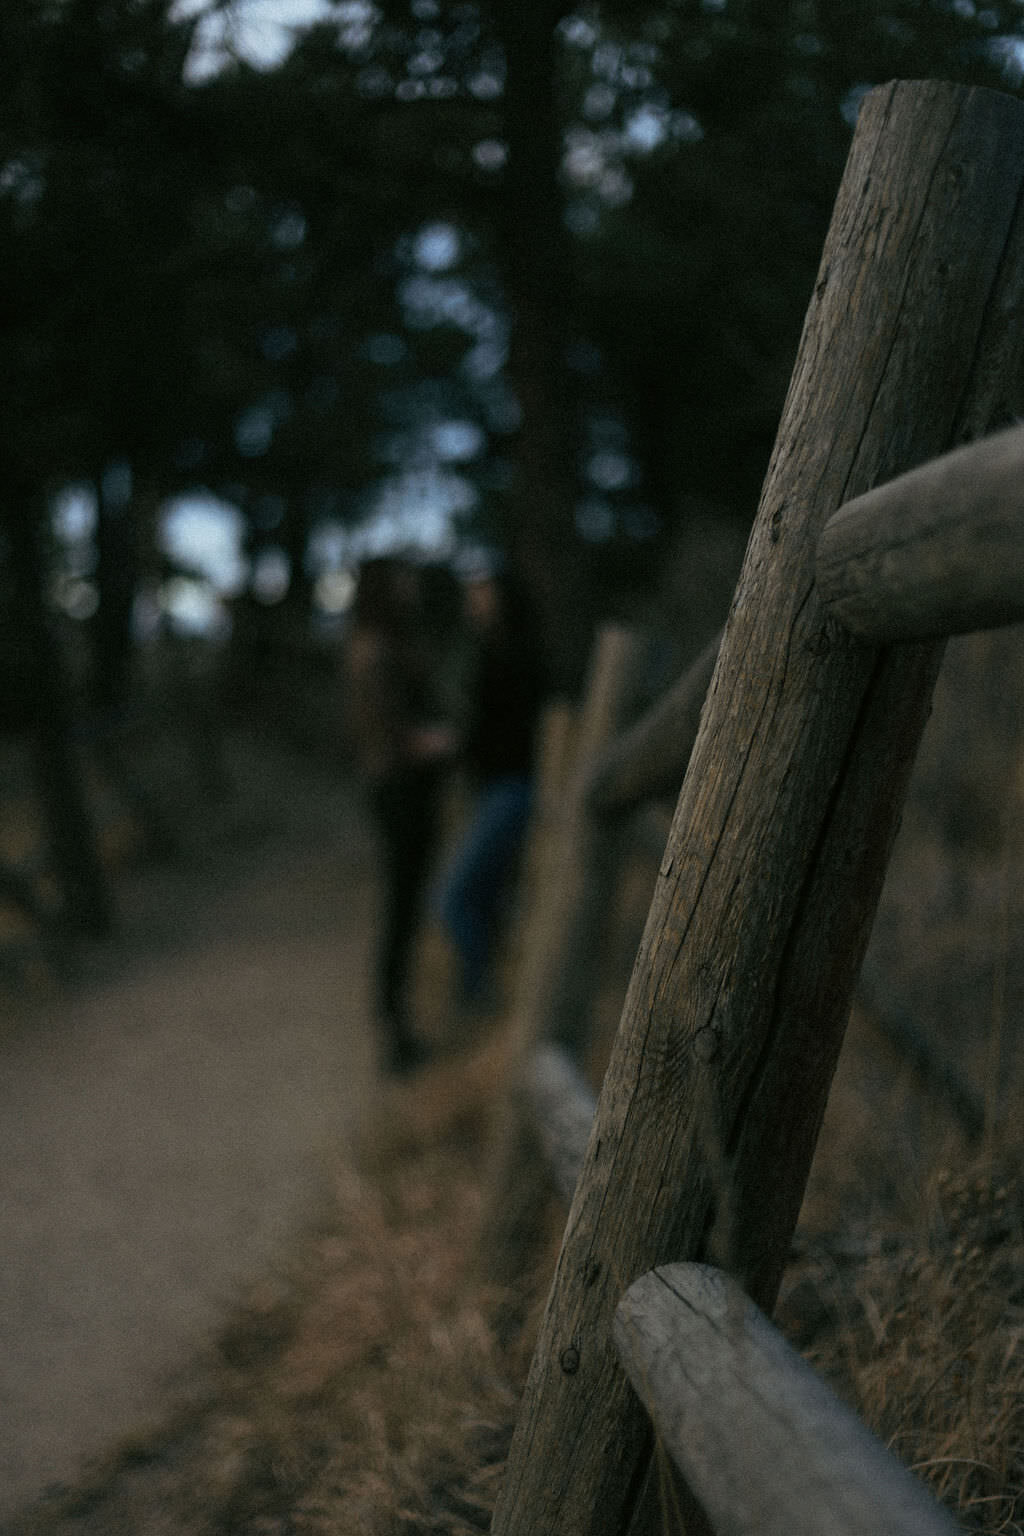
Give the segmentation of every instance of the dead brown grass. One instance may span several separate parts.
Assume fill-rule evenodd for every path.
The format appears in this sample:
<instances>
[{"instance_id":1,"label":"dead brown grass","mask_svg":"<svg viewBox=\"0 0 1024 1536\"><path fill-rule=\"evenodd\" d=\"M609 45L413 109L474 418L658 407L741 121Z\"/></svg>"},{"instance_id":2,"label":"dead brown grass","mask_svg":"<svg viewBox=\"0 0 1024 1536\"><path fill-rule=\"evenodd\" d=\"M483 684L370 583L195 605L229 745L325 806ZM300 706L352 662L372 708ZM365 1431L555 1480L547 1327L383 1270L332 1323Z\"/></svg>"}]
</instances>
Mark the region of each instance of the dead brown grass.
<instances>
[{"instance_id":1,"label":"dead brown grass","mask_svg":"<svg viewBox=\"0 0 1024 1536\"><path fill-rule=\"evenodd\" d=\"M1024 1530L1024 1203L1019 1152L1001 1151L958 1166L937 1168L928 1179L918 1222L911 1230L893 1228L889 1210L847 1232L800 1237L780 1300L778 1320L807 1357L883 1441L924 1479L968 1529L1003 1536Z\"/></svg>"},{"instance_id":2,"label":"dead brown grass","mask_svg":"<svg viewBox=\"0 0 1024 1536\"><path fill-rule=\"evenodd\" d=\"M123 1447L82 1486L38 1511L17 1536L106 1536L133 1531L195 1536L329 1536L470 1536L488 1529L528 1362L533 1324L508 1341L495 1324L506 1299L481 1283L473 1258L482 1205L486 1141L504 1077L504 1054L492 1046L389 1093L379 1104L372 1134L338 1170L330 1202L286 1273L260 1283L244 1298L218 1340L201 1397L155 1435ZM914 1231L894 1226L890 1212L864 1207L855 1227L800 1235L780 1304L779 1321L816 1367L973 1532L1002 1536L1024 1530L1024 1211L1019 1158L986 1154L970 1166L931 1175ZM549 1274L545 1263L522 1284L537 1311Z\"/></svg>"},{"instance_id":3,"label":"dead brown grass","mask_svg":"<svg viewBox=\"0 0 1024 1536\"><path fill-rule=\"evenodd\" d=\"M553 1254L538 1212L541 1261L522 1281L513 1311L529 1320L511 1339L496 1320L509 1315L508 1299L483 1283L472 1258L482 1213L489 1136L508 1070L503 1042L497 1038L381 1098L369 1133L339 1167L331 1200L286 1273L253 1289L225 1328L198 1394L171 1425L121 1450L83 1485L39 1510L17 1536L114 1536L122 1531L187 1536L338 1536L468 1536L489 1526ZM995 788L952 788L927 756L876 936L881 963L984 1099L990 1123L984 1143L971 1149L946 1106L929 1094L865 1016L854 1013L777 1314L784 1331L885 1442L924 1478L967 1529L987 1536L1024 1534L1024 1150L1020 1145L1021 1039L1015 1024L1020 971L1021 840L1005 785L1020 782L986 738L982 766ZM963 699L981 704L955 668L949 706L933 735L937 760L962 747ZM1019 725L1006 734L1019 760Z\"/></svg>"}]
</instances>

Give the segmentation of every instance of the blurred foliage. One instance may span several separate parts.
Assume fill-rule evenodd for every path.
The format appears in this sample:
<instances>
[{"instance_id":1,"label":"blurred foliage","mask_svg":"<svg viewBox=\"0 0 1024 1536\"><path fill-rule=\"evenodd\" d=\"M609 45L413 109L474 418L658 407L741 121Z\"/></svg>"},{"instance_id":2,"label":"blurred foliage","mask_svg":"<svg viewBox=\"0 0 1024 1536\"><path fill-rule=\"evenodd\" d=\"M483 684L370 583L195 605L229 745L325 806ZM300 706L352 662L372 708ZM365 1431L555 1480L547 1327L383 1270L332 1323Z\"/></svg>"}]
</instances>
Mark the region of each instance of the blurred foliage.
<instances>
[{"instance_id":1,"label":"blurred foliage","mask_svg":"<svg viewBox=\"0 0 1024 1536\"><path fill-rule=\"evenodd\" d=\"M696 496L743 521L756 500L860 95L891 76L938 76L1010 88L1021 5L960 0L689 0L524 7L508 0L341 0L273 66L211 54L211 25L245 19L243 0L187 15L170 0L31 0L0 15L0 235L6 335L0 366L9 453L0 505L8 519L71 481L98 486L101 521L110 466L127 468L142 544L152 541L152 508L171 493L205 487L241 507L250 547L283 546L302 599L310 536L326 521L349 526L377 503L383 481L456 468L477 530L518 552L537 581L565 594L559 623L637 599L654 585L666 543ZM458 452L438 445L449 422L477 429Z\"/></svg>"}]
</instances>

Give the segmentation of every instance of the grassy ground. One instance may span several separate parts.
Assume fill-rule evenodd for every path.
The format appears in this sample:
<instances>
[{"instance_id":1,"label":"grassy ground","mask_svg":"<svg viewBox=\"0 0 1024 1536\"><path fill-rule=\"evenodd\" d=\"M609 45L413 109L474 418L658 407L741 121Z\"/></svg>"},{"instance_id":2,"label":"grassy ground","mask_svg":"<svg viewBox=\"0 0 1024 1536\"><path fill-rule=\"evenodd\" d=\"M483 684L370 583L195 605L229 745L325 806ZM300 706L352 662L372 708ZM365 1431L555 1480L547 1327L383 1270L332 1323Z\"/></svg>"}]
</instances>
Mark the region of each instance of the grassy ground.
<instances>
[{"instance_id":1,"label":"grassy ground","mask_svg":"<svg viewBox=\"0 0 1024 1536\"><path fill-rule=\"evenodd\" d=\"M1024 1193L1021 1131L1024 872L1024 662L1021 632L960 643L951 651L872 944L873 993L852 1017L776 1318L780 1326L873 1429L922 1475L968 1529L994 1536L1024 1532ZM408 1083L384 1089L357 1149L285 1269L260 1279L241 1300L204 1365L201 1389L159 1430L120 1447L79 1486L20 1523L16 1536L108 1536L127 1531L209 1536L358 1532L378 1536L457 1536L487 1530L564 1213L553 1196L537 1214L536 1270L522 1277L516 1296L498 1295L481 1280L474 1247L485 1196L487 1155L509 1068L500 1024L488 1039ZM927 1080L887 1024L886 1014L911 1017L953 1078ZM981 1109L982 1131L964 1122L950 1079ZM601 1013L616 1016L620 977L608 979ZM512 1334L502 1324L512 1315L525 1319Z\"/></svg>"},{"instance_id":2,"label":"grassy ground","mask_svg":"<svg viewBox=\"0 0 1024 1536\"><path fill-rule=\"evenodd\" d=\"M192 1535L364 1532L411 1536L455 1536L487 1530L528 1362L531 1322L509 1341L495 1325L506 1299L481 1286L471 1259L481 1203L480 1158L503 1073L500 1052L482 1053L473 1060L439 1070L383 1105L375 1139L339 1178L329 1207L295 1252L289 1270L261 1280L241 1302L207 1363L204 1391L158 1432L122 1446L82 1484L18 1529L55 1536L164 1531ZM966 1166L939 1168L926 1182L918 1223L909 1230L865 1204L856 1228L801 1233L779 1307L779 1323L813 1363L973 1531L1007 1534L1024 1529L1024 1293L1024 1207L1016 1158L984 1155ZM537 1273L522 1289L539 1306L552 1248L542 1243Z\"/></svg>"}]
</instances>

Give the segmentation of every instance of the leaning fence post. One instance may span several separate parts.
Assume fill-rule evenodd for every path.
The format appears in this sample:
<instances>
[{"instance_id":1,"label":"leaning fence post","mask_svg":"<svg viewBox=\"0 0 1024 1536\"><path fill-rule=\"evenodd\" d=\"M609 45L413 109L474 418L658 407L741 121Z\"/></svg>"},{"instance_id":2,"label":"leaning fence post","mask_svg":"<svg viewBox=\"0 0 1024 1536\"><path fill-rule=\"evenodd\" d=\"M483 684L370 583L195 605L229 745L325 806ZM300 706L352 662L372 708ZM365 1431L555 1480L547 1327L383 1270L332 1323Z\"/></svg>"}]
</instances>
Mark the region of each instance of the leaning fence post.
<instances>
[{"instance_id":1,"label":"leaning fence post","mask_svg":"<svg viewBox=\"0 0 1024 1536\"><path fill-rule=\"evenodd\" d=\"M524 1254L536 1229L535 1135L531 1127L529 1056L539 1041L557 1033L563 1042L578 1044L584 1028L580 1015L588 1009L594 964L592 955L585 960L586 976L579 976L580 953L587 948L601 915L601 893L610 867L608 844L615 832L594 826L583 803L587 768L618 729L634 683L639 640L635 632L619 624L602 626L596 638L576 736L574 762L566 774L561 807L539 831L545 846L535 849L530 871L532 890L527 906L512 1013L512 1075L492 1141L480 1240L480 1265L491 1280L507 1284L521 1276Z\"/></svg>"},{"instance_id":2,"label":"leaning fence post","mask_svg":"<svg viewBox=\"0 0 1024 1536\"><path fill-rule=\"evenodd\" d=\"M512 1008L514 1033L521 1050L554 1031L565 1012L580 1005L570 981L566 981L567 955L585 939L579 933L581 908L592 908L591 888L601 877L605 831L592 825L584 798L589 766L601 755L620 726L634 685L639 645L636 633L624 625L606 624L597 632L571 750L559 752L558 783L551 805L538 807L542 815L531 833L527 872L530 886L520 947Z\"/></svg>"},{"instance_id":3,"label":"leaning fence post","mask_svg":"<svg viewBox=\"0 0 1024 1536\"><path fill-rule=\"evenodd\" d=\"M788 1249L941 650L931 643L884 650L855 640L826 616L813 581L816 543L824 519L849 498L983 431L1002 416L1021 352L1024 304L1024 105L1004 95L933 82L903 82L875 90L866 98L841 185L759 509L650 910L563 1242L492 1529L494 1536L620 1536L629 1524L650 1452L651 1430L614 1353L610 1323L620 1295L638 1274L673 1259L711 1260L736 1276L759 1305L770 1311Z\"/></svg>"}]
</instances>

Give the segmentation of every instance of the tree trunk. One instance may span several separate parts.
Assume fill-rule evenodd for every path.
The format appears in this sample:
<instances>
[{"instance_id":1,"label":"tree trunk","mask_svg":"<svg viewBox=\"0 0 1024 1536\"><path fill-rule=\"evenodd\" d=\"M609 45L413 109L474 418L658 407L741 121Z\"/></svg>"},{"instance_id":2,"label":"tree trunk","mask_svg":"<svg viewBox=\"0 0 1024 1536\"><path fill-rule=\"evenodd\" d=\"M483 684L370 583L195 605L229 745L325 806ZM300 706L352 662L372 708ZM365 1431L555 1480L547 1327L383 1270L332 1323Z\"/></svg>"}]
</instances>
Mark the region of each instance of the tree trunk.
<instances>
[{"instance_id":1,"label":"tree trunk","mask_svg":"<svg viewBox=\"0 0 1024 1536\"><path fill-rule=\"evenodd\" d=\"M97 514L96 545L97 554L96 581L99 597L97 609L92 621L92 705L101 716L111 716L125 705L130 686L134 645L133 614L138 574L138 540L136 515L129 491L121 496L110 494L105 482L108 477L100 475L96 478Z\"/></svg>"},{"instance_id":2,"label":"tree trunk","mask_svg":"<svg viewBox=\"0 0 1024 1536\"><path fill-rule=\"evenodd\" d=\"M99 938L108 935L113 925L113 906L83 788L81 768L74 742L73 718L60 651L54 637L44 598L44 570L39 548L38 527L30 497L12 499L4 514L14 577L19 626L27 642L23 652L29 663L34 716L31 725L35 754L37 786L63 897L63 919L69 929Z\"/></svg>"},{"instance_id":3,"label":"tree trunk","mask_svg":"<svg viewBox=\"0 0 1024 1536\"><path fill-rule=\"evenodd\" d=\"M761 502L649 914L556 1271L493 1528L495 1536L619 1536L630 1520L651 1448L651 1428L614 1355L610 1326L618 1297L638 1274L674 1259L709 1259L734 1274L765 1311L774 1303L941 652L934 644L878 650L852 640L826 615L814 586L814 557L822 523L843 501L985 429L1004 407L1000 391L1015 375L1024 303L1024 107L1007 96L928 82L890 84L867 97L843 178Z\"/></svg>"},{"instance_id":4,"label":"tree trunk","mask_svg":"<svg viewBox=\"0 0 1024 1536\"><path fill-rule=\"evenodd\" d=\"M556 106L558 43L556 24L565 7L558 0L526 4L519 0L503 0L496 12L506 57L505 130L510 155L506 174L505 277L513 313L509 369L523 418L517 437L516 484L510 495L510 556L535 596L557 690L577 694L590 648L592 621L584 576L585 549L575 535L577 432L567 360L571 288L559 169L562 133Z\"/></svg>"}]
</instances>

